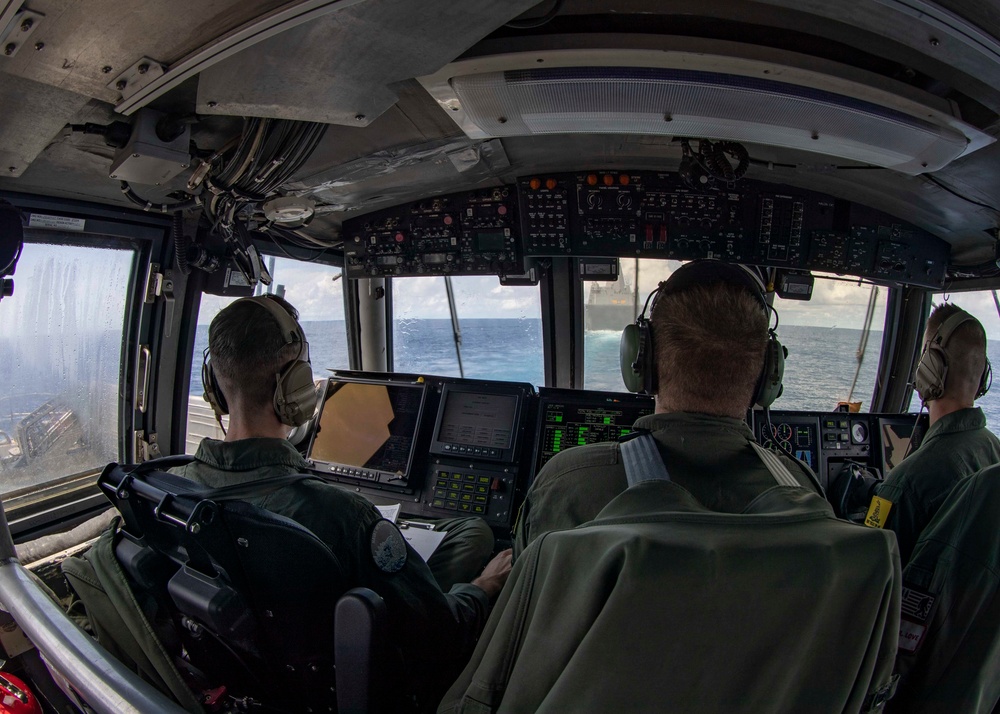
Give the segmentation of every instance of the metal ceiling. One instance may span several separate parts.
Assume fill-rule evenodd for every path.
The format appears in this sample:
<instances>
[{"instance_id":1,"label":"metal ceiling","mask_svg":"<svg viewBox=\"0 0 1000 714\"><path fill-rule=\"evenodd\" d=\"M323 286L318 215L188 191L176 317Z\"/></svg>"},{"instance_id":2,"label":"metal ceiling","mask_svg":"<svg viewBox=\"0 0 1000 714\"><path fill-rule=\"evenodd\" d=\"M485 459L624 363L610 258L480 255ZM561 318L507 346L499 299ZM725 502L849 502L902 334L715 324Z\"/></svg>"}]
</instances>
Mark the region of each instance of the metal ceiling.
<instances>
[{"instance_id":1,"label":"metal ceiling","mask_svg":"<svg viewBox=\"0 0 1000 714\"><path fill-rule=\"evenodd\" d=\"M67 123L109 122L143 104L197 119L191 136L200 149L216 150L238 134L242 116L306 119L331 123L322 142L285 190L315 198L321 215L307 229L326 236L346 217L424 196L505 182L524 174L592 168L675 169L681 152L667 137L584 134L469 140L413 78L434 72L458 58L561 46L572 39L610 48L629 46L651 36L684 38L687 45L722 41L739 44L760 56L795 53L809 61L836 62L874 83L899 85L903 90L932 97L993 138L1000 135L1000 1L906 0L668 0L565 0L540 28L504 26L515 17L545 17L556 0L510 2L430 0L344 0L338 1L178 0L167 3L114 0L15 0L0 3L0 22L28 9L40 18L27 39L10 57L0 53L0 189L123 204L117 183L107 177L113 151L97 137L67 131ZM970 264L992 259L1000 209L1000 142L955 161L929 178L881 170L843 170L818 155L749 145L752 156L774 165L752 169L751 177L799 186L859 201L909 220L952 243L954 262ZM155 201L186 184L187 174L164 187L137 187Z\"/></svg>"}]
</instances>

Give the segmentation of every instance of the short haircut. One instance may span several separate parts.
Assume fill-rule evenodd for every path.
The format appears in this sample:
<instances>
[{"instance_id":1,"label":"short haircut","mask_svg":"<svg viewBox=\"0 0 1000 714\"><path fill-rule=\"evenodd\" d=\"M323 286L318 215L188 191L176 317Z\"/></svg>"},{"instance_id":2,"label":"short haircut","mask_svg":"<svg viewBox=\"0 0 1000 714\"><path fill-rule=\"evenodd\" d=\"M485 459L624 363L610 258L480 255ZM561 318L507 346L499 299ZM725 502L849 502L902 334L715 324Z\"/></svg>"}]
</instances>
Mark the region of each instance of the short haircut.
<instances>
[{"instance_id":1,"label":"short haircut","mask_svg":"<svg viewBox=\"0 0 1000 714\"><path fill-rule=\"evenodd\" d=\"M973 317L960 325L951 335L945 348L948 356L948 372L943 390L946 396L970 398L977 392L986 362L987 338L985 330L979 321ZM932 338L949 318L963 311L960 307L952 303L945 303L936 307L928 318L925 337Z\"/></svg>"},{"instance_id":2,"label":"short haircut","mask_svg":"<svg viewBox=\"0 0 1000 714\"><path fill-rule=\"evenodd\" d=\"M277 385L277 375L283 367L298 356L301 350L300 343L287 344L278 321L265 307L246 301L238 301L219 312L209 327L209 348L212 368L224 396L231 407L237 402L243 408L263 408L271 406ZM298 311L282 298L273 297L293 318L298 319Z\"/></svg>"},{"instance_id":3,"label":"short haircut","mask_svg":"<svg viewBox=\"0 0 1000 714\"><path fill-rule=\"evenodd\" d=\"M762 308L760 298L741 286L723 282L707 285L697 285L676 293L661 295L654 306L651 321L660 395L666 394L673 409L727 416L742 416L750 406L763 366L768 337L768 315Z\"/></svg>"}]
</instances>

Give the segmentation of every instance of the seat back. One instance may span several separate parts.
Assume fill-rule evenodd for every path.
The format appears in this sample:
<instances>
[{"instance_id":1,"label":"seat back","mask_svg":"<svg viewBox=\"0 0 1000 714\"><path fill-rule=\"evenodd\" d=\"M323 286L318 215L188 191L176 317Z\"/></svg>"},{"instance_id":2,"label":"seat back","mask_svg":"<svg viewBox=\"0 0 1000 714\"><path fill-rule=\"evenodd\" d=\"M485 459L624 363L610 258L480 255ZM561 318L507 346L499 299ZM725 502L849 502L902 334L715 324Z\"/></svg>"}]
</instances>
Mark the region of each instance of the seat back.
<instances>
[{"instance_id":1,"label":"seat back","mask_svg":"<svg viewBox=\"0 0 1000 714\"><path fill-rule=\"evenodd\" d=\"M920 536L903 574L902 618L896 667L900 677L899 689L891 704L893 712L992 712L1000 700L1000 598L1000 531L996 528L1000 506L1000 464L978 472L956 485Z\"/></svg>"},{"instance_id":2,"label":"seat back","mask_svg":"<svg viewBox=\"0 0 1000 714\"><path fill-rule=\"evenodd\" d=\"M778 487L762 495L742 515L707 512L685 491L672 483L653 481L636 485L618 496L588 525L541 535L518 560L471 661L443 701L441 711L571 711L583 714L611 711L728 712L879 711L891 681L899 608L899 565L890 534L837 520L821 497L804 489Z\"/></svg>"},{"instance_id":3,"label":"seat back","mask_svg":"<svg viewBox=\"0 0 1000 714\"><path fill-rule=\"evenodd\" d=\"M291 520L239 500L215 499L189 480L165 472L131 473L111 464L98 483L124 516L124 526L113 551L143 603L155 603L155 611L167 614L158 620L160 640L174 655L184 652L184 658L174 658L199 689L215 690L224 685L226 696L248 697L264 711L335 710L334 604L347 588L347 579L334 553L310 531Z\"/></svg>"}]
</instances>

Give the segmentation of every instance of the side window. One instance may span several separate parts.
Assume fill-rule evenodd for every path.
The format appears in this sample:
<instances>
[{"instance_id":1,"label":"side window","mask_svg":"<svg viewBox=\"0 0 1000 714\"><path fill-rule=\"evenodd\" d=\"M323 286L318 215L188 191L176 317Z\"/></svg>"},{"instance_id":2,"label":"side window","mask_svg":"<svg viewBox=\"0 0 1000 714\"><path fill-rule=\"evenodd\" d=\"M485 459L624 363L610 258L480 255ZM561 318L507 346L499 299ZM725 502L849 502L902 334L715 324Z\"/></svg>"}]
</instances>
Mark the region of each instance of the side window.
<instances>
[{"instance_id":1,"label":"side window","mask_svg":"<svg viewBox=\"0 0 1000 714\"><path fill-rule=\"evenodd\" d=\"M860 403L859 411L869 411L874 391L886 314L888 288L861 283L857 280L814 274L815 281L812 299L808 301L787 300L775 297L774 306L779 315L778 338L789 351L785 366L783 395L772 405L775 410L833 411L841 401Z\"/></svg>"},{"instance_id":2,"label":"side window","mask_svg":"<svg viewBox=\"0 0 1000 714\"><path fill-rule=\"evenodd\" d=\"M538 287L501 286L495 276L463 276L452 278L461 338L460 352L464 377L527 382L539 387L544 381L540 298ZM393 371L460 376L459 361L444 277L423 277L395 279L392 283L393 305Z\"/></svg>"},{"instance_id":3,"label":"side window","mask_svg":"<svg viewBox=\"0 0 1000 714\"><path fill-rule=\"evenodd\" d=\"M947 302L957 305L977 318L985 328L987 339L987 355L993 367L994 375L994 384L988 393L976 401L976 405L982 408L986 416L988 428L995 432L1000 428L1000 374L996 371L1000 369L1000 312L994 291L978 291L934 296L932 309L938 305ZM920 407L920 399L914 390L908 410L916 412Z\"/></svg>"},{"instance_id":4,"label":"side window","mask_svg":"<svg viewBox=\"0 0 1000 714\"><path fill-rule=\"evenodd\" d=\"M16 270L14 295L0 303L0 430L0 491L5 497L68 477L94 471L119 458L119 399L126 306L137 252L130 248L81 246L26 242Z\"/></svg>"},{"instance_id":5,"label":"side window","mask_svg":"<svg viewBox=\"0 0 1000 714\"><path fill-rule=\"evenodd\" d=\"M320 379L328 368L344 369L349 367L349 363L342 287L339 281L342 274L340 268L319 264L311 264L284 258L268 258L269 266L273 279L269 291L281 295L298 310L300 323L308 341L314 376ZM239 298L203 295L198 316L190 380L185 451L193 454L203 437L222 438L223 434L208 403L203 398L202 372L203 354L208 345L208 327L219 311ZM228 418L223 416L223 422L228 428Z\"/></svg>"}]
</instances>

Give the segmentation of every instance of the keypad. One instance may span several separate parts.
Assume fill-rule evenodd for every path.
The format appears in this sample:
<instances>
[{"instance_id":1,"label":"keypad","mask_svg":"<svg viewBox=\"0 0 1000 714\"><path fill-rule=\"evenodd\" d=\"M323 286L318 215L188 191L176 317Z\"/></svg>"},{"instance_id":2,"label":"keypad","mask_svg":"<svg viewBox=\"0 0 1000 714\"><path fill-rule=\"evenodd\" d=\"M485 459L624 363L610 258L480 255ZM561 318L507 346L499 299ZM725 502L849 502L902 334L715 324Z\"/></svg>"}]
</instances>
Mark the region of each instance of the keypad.
<instances>
[{"instance_id":1,"label":"keypad","mask_svg":"<svg viewBox=\"0 0 1000 714\"><path fill-rule=\"evenodd\" d=\"M486 516L490 495L491 476L451 471L440 471L436 473L432 504L434 507L482 516Z\"/></svg>"}]
</instances>

